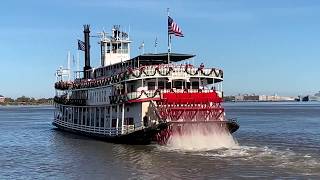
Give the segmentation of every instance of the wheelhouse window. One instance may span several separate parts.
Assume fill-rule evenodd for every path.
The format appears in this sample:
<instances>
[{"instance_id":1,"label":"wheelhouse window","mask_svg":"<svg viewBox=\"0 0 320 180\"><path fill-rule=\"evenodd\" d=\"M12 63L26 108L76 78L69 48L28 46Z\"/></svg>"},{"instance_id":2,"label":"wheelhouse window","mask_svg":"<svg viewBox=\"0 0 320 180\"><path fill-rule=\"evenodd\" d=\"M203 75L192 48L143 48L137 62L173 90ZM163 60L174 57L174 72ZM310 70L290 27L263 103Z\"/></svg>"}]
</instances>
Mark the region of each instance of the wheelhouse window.
<instances>
[{"instance_id":1,"label":"wheelhouse window","mask_svg":"<svg viewBox=\"0 0 320 180\"><path fill-rule=\"evenodd\" d=\"M110 53L111 48L110 47L110 43L107 43L106 53Z\"/></svg>"}]
</instances>

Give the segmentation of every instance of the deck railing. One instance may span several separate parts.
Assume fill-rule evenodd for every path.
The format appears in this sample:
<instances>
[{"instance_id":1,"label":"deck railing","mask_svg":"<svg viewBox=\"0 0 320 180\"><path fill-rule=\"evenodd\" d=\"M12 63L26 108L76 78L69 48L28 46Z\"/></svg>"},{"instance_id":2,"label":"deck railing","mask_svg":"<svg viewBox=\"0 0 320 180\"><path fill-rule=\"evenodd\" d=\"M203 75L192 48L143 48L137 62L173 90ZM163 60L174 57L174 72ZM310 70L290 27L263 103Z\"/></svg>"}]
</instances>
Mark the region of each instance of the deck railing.
<instances>
[{"instance_id":1,"label":"deck railing","mask_svg":"<svg viewBox=\"0 0 320 180\"><path fill-rule=\"evenodd\" d=\"M113 83L117 83L126 80L133 80L138 78L155 77L170 77L175 78L177 77L182 78L193 77L191 76L200 77L216 78L222 80L223 76L223 71L218 69L212 68L207 68L201 67L197 68L193 66L189 65L153 65L149 66L144 66L139 68L133 69L129 69L129 68L125 71L121 73L108 77L102 77L98 79L94 79L74 82L70 82L60 81L55 83L55 88L57 89L64 90L73 89L90 88L108 85Z\"/></svg>"},{"instance_id":2,"label":"deck railing","mask_svg":"<svg viewBox=\"0 0 320 180\"><path fill-rule=\"evenodd\" d=\"M137 92L132 92L128 93L125 95L120 95L122 96L121 98L126 100L127 101L140 99L151 98L160 98L160 95L164 93L172 92L181 93L187 93L185 92L192 93L196 93L201 92L205 93L212 92L217 92L220 97L221 97L221 92L209 89L186 89L188 90L182 89L166 89L164 90L145 90Z\"/></svg>"},{"instance_id":3,"label":"deck railing","mask_svg":"<svg viewBox=\"0 0 320 180\"><path fill-rule=\"evenodd\" d=\"M88 133L94 133L98 134L114 136L119 135L122 133L122 129L121 127L117 128L112 128L96 127L84 125L75 124L71 122L67 122L62 120L58 118L55 118L54 121L57 124L61 126L75 130L76 130Z\"/></svg>"}]
</instances>

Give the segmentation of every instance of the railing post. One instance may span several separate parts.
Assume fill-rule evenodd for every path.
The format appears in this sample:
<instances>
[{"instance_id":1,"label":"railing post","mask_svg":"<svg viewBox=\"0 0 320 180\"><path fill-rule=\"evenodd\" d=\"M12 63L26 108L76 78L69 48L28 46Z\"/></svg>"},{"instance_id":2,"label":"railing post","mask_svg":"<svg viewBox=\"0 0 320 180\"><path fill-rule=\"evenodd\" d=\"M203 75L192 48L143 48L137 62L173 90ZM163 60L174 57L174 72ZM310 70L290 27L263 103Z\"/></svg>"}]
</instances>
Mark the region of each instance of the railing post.
<instances>
[{"instance_id":1,"label":"railing post","mask_svg":"<svg viewBox=\"0 0 320 180\"><path fill-rule=\"evenodd\" d=\"M110 108L110 112L109 116L110 114L109 128L109 133L111 136L112 125L113 117L112 119L113 109L111 104Z\"/></svg>"},{"instance_id":2,"label":"railing post","mask_svg":"<svg viewBox=\"0 0 320 180\"><path fill-rule=\"evenodd\" d=\"M123 102L122 107L122 113L121 126L121 134L123 134L124 120L124 106L125 106Z\"/></svg>"}]
</instances>

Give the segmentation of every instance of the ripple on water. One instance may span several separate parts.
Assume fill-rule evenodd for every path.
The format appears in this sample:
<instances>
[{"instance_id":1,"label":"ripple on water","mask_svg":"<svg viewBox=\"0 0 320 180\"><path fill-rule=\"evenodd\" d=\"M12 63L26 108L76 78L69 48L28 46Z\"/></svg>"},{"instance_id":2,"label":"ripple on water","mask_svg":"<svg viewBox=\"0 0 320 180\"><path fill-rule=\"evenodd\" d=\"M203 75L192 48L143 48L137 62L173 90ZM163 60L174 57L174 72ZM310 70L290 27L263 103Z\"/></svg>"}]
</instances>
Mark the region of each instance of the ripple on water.
<instances>
[{"instance_id":1,"label":"ripple on water","mask_svg":"<svg viewBox=\"0 0 320 180\"><path fill-rule=\"evenodd\" d=\"M147 146L136 146L112 144L83 137L59 131L52 130L51 124L53 111L49 108L22 107L12 108L0 108L0 179L129 179L219 179L223 178L238 179L245 178L268 179L284 178L299 179L319 179L320 175L319 132L319 114L320 104L314 110L309 107L299 107L303 113L295 113L296 106L282 108L281 113L275 115L272 111L278 111L279 106L269 105L262 107L250 106L249 111L245 105L233 106L230 112L239 116L241 127L239 131L234 134L238 139L234 139L230 134L223 136L219 133L214 137L207 138L191 137L179 137L166 146L153 145ZM292 109L287 112L286 108Z\"/></svg>"}]
</instances>

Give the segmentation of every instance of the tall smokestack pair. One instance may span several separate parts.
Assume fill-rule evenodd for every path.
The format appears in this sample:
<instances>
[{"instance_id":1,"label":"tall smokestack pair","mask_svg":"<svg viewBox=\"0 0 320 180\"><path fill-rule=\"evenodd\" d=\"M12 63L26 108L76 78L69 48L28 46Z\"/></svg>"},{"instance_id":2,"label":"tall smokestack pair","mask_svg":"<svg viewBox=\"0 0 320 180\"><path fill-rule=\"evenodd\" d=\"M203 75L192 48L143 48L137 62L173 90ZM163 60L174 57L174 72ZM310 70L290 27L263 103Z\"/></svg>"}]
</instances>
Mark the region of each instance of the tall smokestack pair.
<instances>
[{"instance_id":1,"label":"tall smokestack pair","mask_svg":"<svg viewBox=\"0 0 320 180\"><path fill-rule=\"evenodd\" d=\"M89 26L88 24L83 26L84 28L84 35L85 51L85 65L83 69L84 71L84 77L85 79L89 79L90 77L90 72L87 71L91 69L90 62L90 24Z\"/></svg>"}]
</instances>

